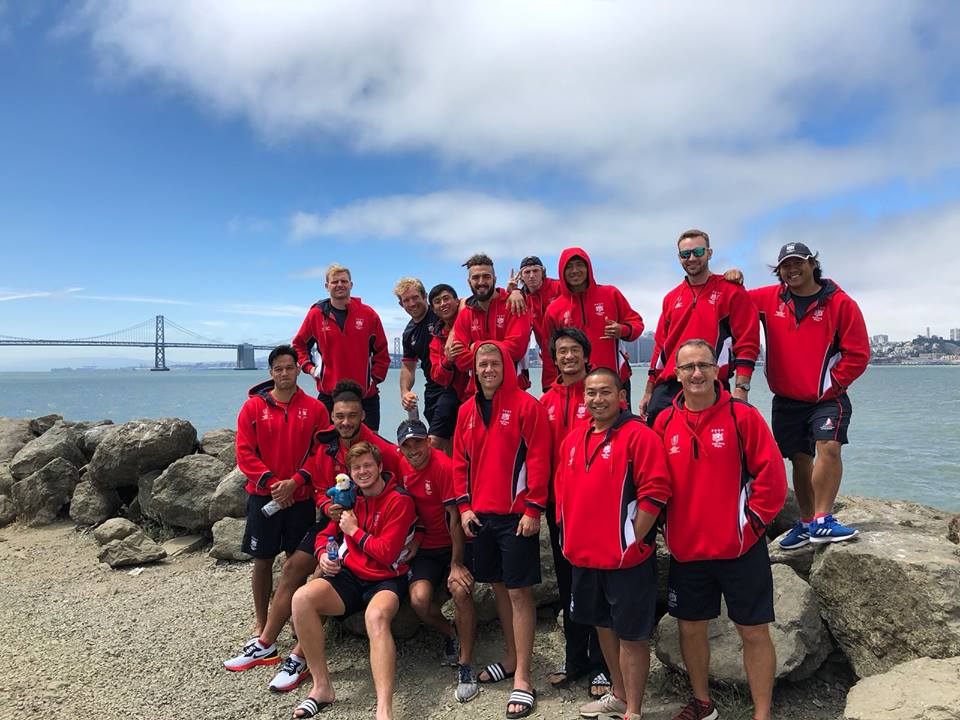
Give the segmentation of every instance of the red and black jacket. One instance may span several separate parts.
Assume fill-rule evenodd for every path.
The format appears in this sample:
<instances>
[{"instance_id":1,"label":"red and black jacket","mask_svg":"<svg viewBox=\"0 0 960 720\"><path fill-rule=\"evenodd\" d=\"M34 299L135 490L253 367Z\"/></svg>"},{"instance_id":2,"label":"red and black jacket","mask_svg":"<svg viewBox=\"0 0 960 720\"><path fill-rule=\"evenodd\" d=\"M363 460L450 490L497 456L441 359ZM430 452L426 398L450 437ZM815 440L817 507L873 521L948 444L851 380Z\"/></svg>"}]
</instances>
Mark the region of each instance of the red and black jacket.
<instances>
[{"instance_id":1,"label":"red and black jacket","mask_svg":"<svg viewBox=\"0 0 960 720\"><path fill-rule=\"evenodd\" d=\"M326 507L332 502L324 493L335 484L336 474L343 473L349 475L349 469L346 464L346 456L349 448L344 448L340 437L335 428L331 427L317 434L312 476L315 490L317 507L326 513ZM377 447L381 454L383 471L396 475L399 469L399 451L397 447L365 425L361 424L359 433L354 442L365 441Z\"/></svg>"},{"instance_id":2,"label":"red and black jacket","mask_svg":"<svg viewBox=\"0 0 960 720\"><path fill-rule=\"evenodd\" d=\"M484 420L480 402L482 390L475 384L475 395L460 407L454 438L453 471L457 504L461 511L471 510L477 513L510 514L525 514L538 518L546 506L551 458L551 438L545 411L535 399L517 386L517 377L509 371L508 351L505 343L495 342L504 358L504 376L502 384L493 397L489 425Z\"/></svg>"},{"instance_id":3,"label":"red and black jacket","mask_svg":"<svg viewBox=\"0 0 960 720\"><path fill-rule=\"evenodd\" d=\"M684 341L695 338L703 339L713 346L719 367L718 379L722 382L739 374L748 377L752 375L759 352L759 323L756 309L746 291L741 285L725 281L721 275L712 274L704 285L691 286L687 278L664 297L655 337L655 344L649 373L655 384L675 379L675 352Z\"/></svg>"},{"instance_id":4,"label":"red and black jacket","mask_svg":"<svg viewBox=\"0 0 960 720\"><path fill-rule=\"evenodd\" d=\"M401 453L400 458L400 484L414 500L418 518L418 535L422 536L420 549L448 548L452 543L444 504L452 495L452 460L440 450L431 447L430 457L425 466L419 469L414 468Z\"/></svg>"},{"instance_id":5,"label":"red and black jacket","mask_svg":"<svg viewBox=\"0 0 960 720\"><path fill-rule=\"evenodd\" d=\"M330 426L329 414L321 402L305 394L299 387L287 404L278 403L271 394L274 384L271 379L253 387L238 416L236 443L236 457L238 466L247 478L246 489L249 494L268 496L275 482L292 478L298 482L292 499L299 501L313 498L312 474L311 470L316 452L315 433Z\"/></svg>"},{"instance_id":6,"label":"red and black jacket","mask_svg":"<svg viewBox=\"0 0 960 720\"><path fill-rule=\"evenodd\" d=\"M613 286L595 284L591 260L582 248L572 247L564 250L560 256L559 267L560 277L563 278L565 266L573 257L580 257L587 263L588 277L587 288L581 292L573 292L564 280L560 280L561 295L548 306L544 317L543 334L549 339L556 328L563 327L575 327L581 329L587 336L592 346L590 362L592 367L607 367L618 372L622 380L630 379L631 371L626 353L622 347L622 341L635 341L642 333L644 325L640 315L632 307L620 291ZM604 334L608 318L622 325L622 336L618 339L607 338Z\"/></svg>"},{"instance_id":7,"label":"red and black jacket","mask_svg":"<svg viewBox=\"0 0 960 720\"><path fill-rule=\"evenodd\" d=\"M430 344L431 376L432 380L444 388L452 388L461 402L467 398L470 393L469 386L470 376L469 372L460 370L456 365L448 361L445 351L446 342L450 331L443 323L438 323L434 329L434 334Z\"/></svg>"},{"instance_id":8,"label":"red and black jacket","mask_svg":"<svg viewBox=\"0 0 960 720\"><path fill-rule=\"evenodd\" d=\"M791 293L785 284L769 286L748 291L759 313L765 336L765 372L770 389L775 395L811 403L840 396L865 370L870 358L869 342L863 316L857 304L832 280L822 279L823 292L819 300L808 307L801 320L797 321Z\"/></svg>"},{"instance_id":9,"label":"red and black jacket","mask_svg":"<svg viewBox=\"0 0 960 720\"><path fill-rule=\"evenodd\" d=\"M452 333L467 349L456 357L455 364L458 369L472 374L474 367L474 353L478 344L491 341L501 341L506 352L504 361L509 365L515 366L517 374L522 376L519 382L522 389L529 387L529 380L521 374L526 365L526 355L529 347L531 328L529 312L517 316L511 311L507 302L508 295L504 289L497 288L486 312L480 307L475 297L468 298L458 313L453 328ZM466 387L468 393L473 394L473 384L469 382Z\"/></svg>"},{"instance_id":10,"label":"red and black jacket","mask_svg":"<svg viewBox=\"0 0 960 720\"><path fill-rule=\"evenodd\" d=\"M360 526L352 536L343 536L344 547L340 550L343 565L361 580L375 581L399 577L406 574L409 568L407 563L400 559L402 551L414 535L416 527L416 512L413 500L396 482L392 474L385 472L381 474L387 486L379 495L368 497L358 490L357 501L353 510ZM339 525L331 520L327 527L316 535L315 553L318 558L325 552L329 537L339 538L340 532Z\"/></svg>"},{"instance_id":11,"label":"red and black jacket","mask_svg":"<svg viewBox=\"0 0 960 720\"><path fill-rule=\"evenodd\" d=\"M591 425L592 420L585 406L583 380L571 385L564 385L562 377L556 379L552 386L539 399L547 414L547 420L551 433L553 451L550 477L549 500L554 501L554 478L559 466L561 444L568 434L574 430Z\"/></svg>"},{"instance_id":12,"label":"red and black jacket","mask_svg":"<svg viewBox=\"0 0 960 720\"><path fill-rule=\"evenodd\" d=\"M549 278L544 275L541 287L535 291L530 291L525 287L521 287L530 315L534 336L540 350L542 369L541 381L543 391L546 392L557 378L557 370L550 353L549 346L550 336L544 333L544 318L547 307L561 294L561 282L556 279Z\"/></svg>"},{"instance_id":13,"label":"red and black jacket","mask_svg":"<svg viewBox=\"0 0 960 720\"><path fill-rule=\"evenodd\" d=\"M561 462L556 475L557 521L562 528L563 555L575 566L602 569L630 568L644 562L655 550L655 525L646 538L635 538L634 522L638 509L657 516L667 503L671 493L671 483L660 438L637 417L623 410L615 425L603 433L594 433L592 426L578 428L566 436L561 447Z\"/></svg>"},{"instance_id":14,"label":"red and black jacket","mask_svg":"<svg viewBox=\"0 0 960 720\"><path fill-rule=\"evenodd\" d=\"M330 299L319 301L310 308L292 343L297 352L301 370L311 375L315 367L321 369L315 383L319 393L330 395L338 381L348 379L357 382L363 390L363 398L378 394L377 386L386 376L390 361L385 334L378 313L354 296L349 300L343 331L332 313Z\"/></svg>"},{"instance_id":15,"label":"red and black jacket","mask_svg":"<svg viewBox=\"0 0 960 720\"><path fill-rule=\"evenodd\" d=\"M664 536L671 555L680 562L738 558L763 536L766 527L783 507L787 489L784 464L770 429L756 408L734 398L716 382L717 400L713 405L699 413L690 413L685 407L682 393L678 394L671 409L658 415L654 428L661 437L672 481L672 496L667 506Z\"/></svg>"}]
</instances>

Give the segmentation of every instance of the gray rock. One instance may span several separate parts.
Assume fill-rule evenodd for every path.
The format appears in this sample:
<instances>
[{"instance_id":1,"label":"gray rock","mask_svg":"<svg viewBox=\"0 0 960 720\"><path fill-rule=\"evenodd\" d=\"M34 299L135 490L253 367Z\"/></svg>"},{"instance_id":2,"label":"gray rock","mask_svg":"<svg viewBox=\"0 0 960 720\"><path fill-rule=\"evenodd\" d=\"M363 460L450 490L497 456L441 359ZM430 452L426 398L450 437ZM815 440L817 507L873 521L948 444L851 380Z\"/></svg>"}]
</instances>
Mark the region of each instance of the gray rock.
<instances>
[{"instance_id":1,"label":"gray rock","mask_svg":"<svg viewBox=\"0 0 960 720\"><path fill-rule=\"evenodd\" d=\"M45 433L58 422L63 422L63 417L58 414L49 414L29 420L30 428L35 436L39 436Z\"/></svg>"},{"instance_id":2,"label":"gray rock","mask_svg":"<svg viewBox=\"0 0 960 720\"><path fill-rule=\"evenodd\" d=\"M209 553L211 557L219 560L234 561L248 561L252 558L241 550L242 542L245 529L245 520L227 517L218 521L212 526L213 544Z\"/></svg>"},{"instance_id":3,"label":"gray rock","mask_svg":"<svg viewBox=\"0 0 960 720\"><path fill-rule=\"evenodd\" d=\"M792 550L785 550L779 546L779 542L789 531L773 539L768 547L771 564L783 564L790 567L805 580L809 581L810 570L816 553L820 547L811 544Z\"/></svg>"},{"instance_id":4,"label":"gray rock","mask_svg":"<svg viewBox=\"0 0 960 720\"><path fill-rule=\"evenodd\" d=\"M885 673L860 680L848 693L844 716L844 720L954 720L960 717L960 656L945 659L920 658L895 666Z\"/></svg>"},{"instance_id":5,"label":"gray rock","mask_svg":"<svg viewBox=\"0 0 960 720\"><path fill-rule=\"evenodd\" d=\"M112 540L102 546L98 554L98 559L114 568L145 564L158 561L166 557L166 551L140 529L120 539Z\"/></svg>"},{"instance_id":6,"label":"gray rock","mask_svg":"<svg viewBox=\"0 0 960 720\"><path fill-rule=\"evenodd\" d=\"M162 546L169 558L174 558L187 553L194 552L198 550L208 543L206 537L199 535L184 535L172 538L162 543Z\"/></svg>"},{"instance_id":7,"label":"gray rock","mask_svg":"<svg viewBox=\"0 0 960 720\"><path fill-rule=\"evenodd\" d=\"M103 545L113 540L119 540L141 530L135 523L123 518L112 518L99 525L93 532L94 537L98 544Z\"/></svg>"},{"instance_id":8,"label":"gray rock","mask_svg":"<svg viewBox=\"0 0 960 720\"><path fill-rule=\"evenodd\" d=\"M30 526L37 526L49 524L55 521L62 508L69 502L78 478L76 466L61 458L55 458L39 470L13 485L12 496L17 508L19 520Z\"/></svg>"},{"instance_id":9,"label":"gray rock","mask_svg":"<svg viewBox=\"0 0 960 720\"><path fill-rule=\"evenodd\" d=\"M9 462L0 462L0 495L9 495L13 485L16 481L9 469Z\"/></svg>"},{"instance_id":10,"label":"gray rock","mask_svg":"<svg viewBox=\"0 0 960 720\"><path fill-rule=\"evenodd\" d=\"M228 428L221 428L208 431L202 437L200 441L200 448L203 453L216 457L226 448L235 446L236 438L236 431Z\"/></svg>"},{"instance_id":11,"label":"gray rock","mask_svg":"<svg viewBox=\"0 0 960 720\"><path fill-rule=\"evenodd\" d=\"M14 521L17 515L16 506L12 498L6 495L0 495L0 527L4 527Z\"/></svg>"},{"instance_id":12,"label":"gray rock","mask_svg":"<svg viewBox=\"0 0 960 720\"><path fill-rule=\"evenodd\" d=\"M486 583L476 583L474 587L473 594L477 622L482 624L496 620L498 616L495 602L495 598L492 587ZM446 601L443 605L441 611L445 618L453 622L455 614L455 606L452 598Z\"/></svg>"},{"instance_id":13,"label":"gray rock","mask_svg":"<svg viewBox=\"0 0 960 720\"><path fill-rule=\"evenodd\" d=\"M115 428L112 421L106 420L88 429L83 432L83 451L85 456L88 460L92 458L96 449L105 436Z\"/></svg>"},{"instance_id":14,"label":"gray rock","mask_svg":"<svg viewBox=\"0 0 960 720\"><path fill-rule=\"evenodd\" d=\"M121 505L121 500L116 490L104 490L89 482L80 482L75 488L70 505L69 514L72 520L81 525L96 525L113 516Z\"/></svg>"},{"instance_id":15,"label":"gray rock","mask_svg":"<svg viewBox=\"0 0 960 720\"><path fill-rule=\"evenodd\" d=\"M0 462L10 461L16 454L21 449L28 443L35 439L35 435L30 428L30 421L25 419L15 419L0 417Z\"/></svg>"},{"instance_id":16,"label":"gray rock","mask_svg":"<svg viewBox=\"0 0 960 720\"><path fill-rule=\"evenodd\" d=\"M215 456L228 467L232 469L237 466L235 445L230 445L225 447Z\"/></svg>"},{"instance_id":17,"label":"gray rock","mask_svg":"<svg viewBox=\"0 0 960 720\"><path fill-rule=\"evenodd\" d=\"M152 511L166 524L193 530L205 530L210 528L211 524L209 517L212 498L223 476L227 474L227 468L215 458L204 454L198 454L181 458L170 465L154 482L151 500Z\"/></svg>"},{"instance_id":18,"label":"gray rock","mask_svg":"<svg viewBox=\"0 0 960 720\"><path fill-rule=\"evenodd\" d=\"M420 627L421 623L408 601L403 601L391 623L391 628L393 636L398 639L409 639L416 635ZM366 637L366 632L364 612L357 612L343 619L342 626L350 633L360 637Z\"/></svg>"},{"instance_id":19,"label":"gray rock","mask_svg":"<svg viewBox=\"0 0 960 720\"><path fill-rule=\"evenodd\" d=\"M955 544L960 544L960 513L951 519L948 525L947 539ZM1 468L0 472L2 472Z\"/></svg>"},{"instance_id":20,"label":"gray rock","mask_svg":"<svg viewBox=\"0 0 960 720\"><path fill-rule=\"evenodd\" d=\"M157 520L158 518L152 507L152 499L153 487L156 480L162 473L162 471L152 471L141 475L138 479L138 489L137 500L140 513L145 517Z\"/></svg>"},{"instance_id":21,"label":"gray rock","mask_svg":"<svg viewBox=\"0 0 960 720\"><path fill-rule=\"evenodd\" d=\"M87 463L81 450L82 434L73 428L65 425L61 422L52 427L42 435L31 441L18 451L11 461L10 468L12 474L18 481L39 470L55 458L64 459L77 469Z\"/></svg>"},{"instance_id":22,"label":"gray rock","mask_svg":"<svg viewBox=\"0 0 960 720\"><path fill-rule=\"evenodd\" d=\"M162 470L174 461L192 452L196 444L196 430L189 422L174 418L163 418L158 420L135 420L115 426L101 439L90 461L89 471L92 481L105 488L135 487L140 476L151 471Z\"/></svg>"},{"instance_id":23,"label":"gray rock","mask_svg":"<svg viewBox=\"0 0 960 720\"><path fill-rule=\"evenodd\" d=\"M786 565L776 565L772 568L774 579L774 602L776 621L770 624L770 633L776 652L776 677L796 681L811 676L833 649L829 635L820 617L815 595L809 585ZM715 681L746 685L747 680L742 661L742 644L734 625L726 616L726 605L722 603L721 616L710 623L710 678ZM656 633L656 655L666 665L675 669L685 670L680 651L677 621L669 616L664 616L658 626Z\"/></svg>"},{"instance_id":24,"label":"gray rock","mask_svg":"<svg viewBox=\"0 0 960 720\"><path fill-rule=\"evenodd\" d=\"M859 678L885 672L897 664L921 657L947 658L960 655L960 552L945 537L950 514L909 502L847 497L836 510L843 522L858 528L862 534L850 541L833 544L817 552L809 579L820 601L821 613Z\"/></svg>"},{"instance_id":25,"label":"gray rock","mask_svg":"<svg viewBox=\"0 0 960 720\"><path fill-rule=\"evenodd\" d=\"M537 606L556 605L559 601L559 594L554 561L546 519L541 521L541 528L539 536L540 551L541 581L538 585L534 586L534 599Z\"/></svg>"},{"instance_id":26,"label":"gray rock","mask_svg":"<svg viewBox=\"0 0 960 720\"><path fill-rule=\"evenodd\" d=\"M220 481L211 499L209 519L212 524L225 517L235 517L240 518L246 516L246 506L248 495L245 489L247 478L238 468L234 468Z\"/></svg>"},{"instance_id":27,"label":"gray rock","mask_svg":"<svg viewBox=\"0 0 960 720\"><path fill-rule=\"evenodd\" d=\"M776 538L794 527L801 517L800 509L796 499L795 493L792 489L788 489L786 499L783 507L774 520L767 528L766 534L769 539Z\"/></svg>"}]
</instances>

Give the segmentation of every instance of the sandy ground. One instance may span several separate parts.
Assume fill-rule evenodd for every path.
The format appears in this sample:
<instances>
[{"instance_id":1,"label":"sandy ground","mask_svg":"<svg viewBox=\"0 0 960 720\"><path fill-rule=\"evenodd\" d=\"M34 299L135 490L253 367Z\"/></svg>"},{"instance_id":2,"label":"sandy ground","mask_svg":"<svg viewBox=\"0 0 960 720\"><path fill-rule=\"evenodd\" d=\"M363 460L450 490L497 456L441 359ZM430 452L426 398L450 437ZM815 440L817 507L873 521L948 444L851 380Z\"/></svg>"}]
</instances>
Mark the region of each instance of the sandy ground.
<instances>
[{"instance_id":1,"label":"sandy ground","mask_svg":"<svg viewBox=\"0 0 960 720\"><path fill-rule=\"evenodd\" d=\"M288 718L294 705L307 695L305 686L286 695L273 695L265 689L276 668L258 668L241 674L223 671L221 660L237 653L248 636L252 621L248 564L219 564L201 551L145 568L137 577L98 564L94 539L68 522L34 530L16 524L0 530L0 621L6 629L0 667L0 719L45 716L61 718L128 718L193 719L204 717L267 719ZM485 686L479 698L463 707L454 701L455 670L438 666L439 638L424 631L411 640L398 643L398 688L394 711L398 720L429 718L503 718L509 686ZM365 641L335 630L331 633L331 668L339 700L323 717L356 719L373 717L374 697ZM849 679L828 667L801 685L779 684L775 697L775 717L787 720L840 720ZM546 620L539 624L534 658L535 682L541 696L533 718L578 718L577 707L587 700L585 684L561 691L550 689L545 676L561 661L562 636L554 622ZM684 680L654 660L643 711L646 720L669 720L685 699ZM743 690L718 690L723 719L751 718L748 694ZM496 624L481 629L477 664L497 661L500 636ZM279 640L284 655L292 645L287 630Z\"/></svg>"}]
</instances>

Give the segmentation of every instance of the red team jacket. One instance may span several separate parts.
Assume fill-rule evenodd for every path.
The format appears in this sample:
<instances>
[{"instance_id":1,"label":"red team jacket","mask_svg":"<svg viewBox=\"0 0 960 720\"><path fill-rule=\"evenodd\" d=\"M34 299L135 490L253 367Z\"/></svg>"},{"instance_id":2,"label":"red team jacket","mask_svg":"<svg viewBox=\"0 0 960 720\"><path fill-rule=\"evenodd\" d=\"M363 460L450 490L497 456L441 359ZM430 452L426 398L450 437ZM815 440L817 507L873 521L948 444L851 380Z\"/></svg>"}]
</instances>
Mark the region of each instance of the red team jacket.
<instances>
[{"instance_id":1,"label":"red team jacket","mask_svg":"<svg viewBox=\"0 0 960 720\"><path fill-rule=\"evenodd\" d=\"M808 308L801 321L797 322L791 295L785 284L768 286L749 291L764 327L766 356L765 371L770 389L774 394L795 400L813 403L842 394L865 370L870 358L869 342L863 316L857 304L833 281L824 278L821 282L824 289L822 297Z\"/></svg>"},{"instance_id":2,"label":"red team jacket","mask_svg":"<svg viewBox=\"0 0 960 720\"><path fill-rule=\"evenodd\" d=\"M452 387L461 401L470 395L468 388L470 377L469 372L460 370L456 365L449 364L445 352L445 347L449 332L441 322L437 324L430 345L431 379L445 388Z\"/></svg>"},{"instance_id":3,"label":"red team jacket","mask_svg":"<svg viewBox=\"0 0 960 720\"><path fill-rule=\"evenodd\" d=\"M721 275L712 274L704 285L693 287L686 279L664 297L655 338L655 344L650 369L655 384L675 379L675 356L677 348L687 339L700 338L711 344L718 358L719 371L718 378L723 382L739 373L748 377L752 375L759 352L759 324L755 307L746 291L741 285L725 281Z\"/></svg>"},{"instance_id":4,"label":"red team jacket","mask_svg":"<svg viewBox=\"0 0 960 720\"><path fill-rule=\"evenodd\" d=\"M405 574L409 568L406 562L400 560L401 552L414 535L416 524L416 513L413 500L396 482L392 473L384 472L383 477L387 485L379 495L367 498L359 491L354 511L360 527L353 536L344 536L345 549L341 548L342 564L361 580L374 581L398 577ZM340 533L339 525L331 520L327 528L317 534L315 548L317 557L326 552L326 545L331 536L337 538Z\"/></svg>"},{"instance_id":5,"label":"red team jacket","mask_svg":"<svg viewBox=\"0 0 960 720\"><path fill-rule=\"evenodd\" d=\"M672 495L666 509L664 536L671 555L680 562L736 558L742 556L758 540L783 506L787 490L784 464L770 429L758 411L747 403L735 399L717 383L718 398L716 403L700 413L695 428L679 394L671 409L662 411L653 427L661 437L672 481Z\"/></svg>"},{"instance_id":6,"label":"red team jacket","mask_svg":"<svg viewBox=\"0 0 960 720\"><path fill-rule=\"evenodd\" d=\"M544 319L547 307L561 294L561 281L544 276L542 286L536 291L530 291L524 287L522 291L527 304L534 336L540 350L542 365L542 389L548 389L557 377L557 369L552 359L549 348L550 335L545 334Z\"/></svg>"},{"instance_id":7,"label":"red team jacket","mask_svg":"<svg viewBox=\"0 0 960 720\"><path fill-rule=\"evenodd\" d=\"M618 371L622 380L627 380L632 373L620 341L635 341L642 333L644 325L640 315L632 309L623 294L616 287L596 284L590 259L586 252L580 248L573 247L563 250L559 262L561 295L548 306L544 319L543 332L548 339L557 327L575 327L584 331L592 345L591 367L606 367ZM565 266L574 256L579 256L586 261L588 270L588 286L584 292L573 293L562 279ZM616 341L603 336L607 318L624 325L626 334Z\"/></svg>"},{"instance_id":8,"label":"red team jacket","mask_svg":"<svg viewBox=\"0 0 960 720\"><path fill-rule=\"evenodd\" d=\"M586 408L584 398L584 380L569 386L564 385L561 378L557 378L550 388L540 397L540 402L546 411L548 424L551 434L553 452L551 466L549 493L549 501L555 500L554 478L559 465L561 444L568 434L574 430L591 425L592 420Z\"/></svg>"},{"instance_id":9,"label":"red team jacket","mask_svg":"<svg viewBox=\"0 0 960 720\"><path fill-rule=\"evenodd\" d=\"M246 491L251 494L268 496L273 485L278 481L293 478L299 484L294 493L294 502L313 498L312 475L311 469L316 451L315 434L330 425L329 416L325 407L317 399L307 396L299 387L287 404L278 403L271 394L274 384L272 380L259 384L250 389L248 398L242 407L237 420L236 455L238 466L247 478Z\"/></svg>"},{"instance_id":10,"label":"red team jacket","mask_svg":"<svg viewBox=\"0 0 960 720\"><path fill-rule=\"evenodd\" d=\"M551 459L551 439L545 411L534 398L518 387L517 378L509 369L507 343L495 342L505 359L504 382L494 395L489 426L485 425L477 397L483 391L475 384L475 396L460 406L454 440L453 469L457 504L461 511L471 510L477 513L510 514L525 514L538 518L546 505Z\"/></svg>"},{"instance_id":11,"label":"red team jacket","mask_svg":"<svg viewBox=\"0 0 960 720\"><path fill-rule=\"evenodd\" d=\"M377 386L386 376L390 363L386 338L379 316L372 308L362 303L359 298L352 297L348 303L346 321L342 332L332 313L329 298L311 306L292 343L297 352L301 369L310 375L315 367L322 369L316 380L318 392L329 396L339 380L350 379L360 384L365 398L377 394Z\"/></svg>"},{"instance_id":12,"label":"red team jacket","mask_svg":"<svg viewBox=\"0 0 960 720\"><path fill-rule=\"evenodd\" d=\"M335 478L338 473L350 474L346 464L346 451L342 446L339 435L333 427L317 434L312 476L316 494L317 507L324 511L331 501L324 493L335 484ZM399 469L399 451L397 447L373 431L365 425L361 425L357 441L365 441L377 446L381 453L383 471L396 475Z\"/></svg>"},{"instance_id":13,"label":"red team jacket","mask_svg":"<svg viewBox=\"0 0 960 720\"><path fill-rule=\"evenodd\" d=\"M468 348L455 359L456 367L464 372L472 373L476 344L489 341L501 341L506 351L504 358L507 365L516 365L517 375L525 365L526 355L529 344L531 329L529 314L515 315L511 312L507 303L508 294L503 289L497 288L487 311L482 311L474 297L468 298L456 317L453 328L454 336ZM529 381L525 377L520 381L523 388L529 387ZM466 387L468 393L472 394L474 386L469 382Z\"/></svg>"},{"instance_id":14,"label":"red team jacket","mask_svg":"<svg viewBox=\"0 0 960 720\"><path fill-rule=\"evenodd\" d=\"M562 526L563 554L575 566L602 569L630 568L642 563L655 552L655 529L645 538L635 538L633 520L638 509L658 515L671 496L671 483L660 438L637 417L624 410L615 425L600 438L593 433L592 427L580 427L569 434L562 443L560 452L562 460L556 474L557 522Z\"/></svg>"},{"instance_id":15,"label":"red team jacket","mask_svg":"<svg viewBox=\"0 0 960 720\"><path fill-rule=\"evenodd\" d=\"M452 545L444 504L453 498L452 477L452 461L447 455L432 447L430 458L425 466L419 470L412 467L401 453L400 458L400 483L414 501L418 518L418 533L423 535L419 548L424 549L446 548Z\"/></svg>"}]
</instances>

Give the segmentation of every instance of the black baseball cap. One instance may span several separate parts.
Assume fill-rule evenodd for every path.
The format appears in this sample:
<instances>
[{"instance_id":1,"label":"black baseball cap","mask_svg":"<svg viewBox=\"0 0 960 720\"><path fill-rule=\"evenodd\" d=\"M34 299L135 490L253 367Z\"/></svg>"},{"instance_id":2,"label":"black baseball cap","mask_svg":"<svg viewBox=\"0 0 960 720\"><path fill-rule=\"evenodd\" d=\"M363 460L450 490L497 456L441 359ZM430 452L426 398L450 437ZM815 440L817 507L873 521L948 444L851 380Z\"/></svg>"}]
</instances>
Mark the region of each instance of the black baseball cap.
<instances>
[{"instance_id":1,"label":"black baseball cap","mask_svg":"<svg viewBox=\"0 0 960 720\"><path fill-rule=\"evenodd\" d=\"M397 445L400 446L408 439L415 438L427 439L428 435L427 429L423 422L419 420L405 420L398 425L397 436Z\"/></svg>"},{"instance_id":2,"label":"black baseball cap","mask_svg":"<svg viewBox=\"0 0 960 720\"><path fill-rule=\"evenodd\" d=\"M799 242L784 244L779 252L777 264L778 266L786 259L795 257L806 260L814 256L814 255L806 245Z\"/></svg>"},{"instance_id":3,"label":"black baseball cap","mask_svg":"<svg viewBox=\"0 0 960 720\"><path fill-rule=\"evenodd\" d=\"M527 256L522 259L520 263L520 269L529 266L536 266L543 267L543 264L539 257L535 256Z\"/></svg>"}]
</instances>

